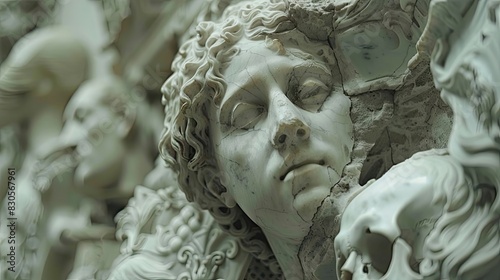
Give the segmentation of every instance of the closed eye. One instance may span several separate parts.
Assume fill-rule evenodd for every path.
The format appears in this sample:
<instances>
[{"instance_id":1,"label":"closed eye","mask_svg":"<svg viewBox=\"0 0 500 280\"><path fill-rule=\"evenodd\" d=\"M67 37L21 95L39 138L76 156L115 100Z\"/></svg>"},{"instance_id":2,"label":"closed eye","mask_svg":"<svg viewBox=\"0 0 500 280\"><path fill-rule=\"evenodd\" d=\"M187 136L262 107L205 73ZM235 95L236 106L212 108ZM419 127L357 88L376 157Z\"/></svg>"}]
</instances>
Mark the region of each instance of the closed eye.
<instances>
[{"instance_id":1,"label":"closed eye","mask_svg":"<svg viewBox=\"0 0 500 280\"><path fill-rule=\"evenodd\" d=\"M265 111L263 107L259 105L246 103L237 103L233 110L231 116L231 127L237 129L249 129L253 128Z\"/></svg>"},{"instance_id":2,"label":"closed eye","mask_svg":"<svg viewBox=\"0 0 500 280\"><path fill-rule=\"evenodd\" d=\"M313 78L308 78L299 86L296 99L296 104L304 110L318 112L324 102L331 93L331 90L324 83L317 79Z\"/></svg>"}]
</instances>

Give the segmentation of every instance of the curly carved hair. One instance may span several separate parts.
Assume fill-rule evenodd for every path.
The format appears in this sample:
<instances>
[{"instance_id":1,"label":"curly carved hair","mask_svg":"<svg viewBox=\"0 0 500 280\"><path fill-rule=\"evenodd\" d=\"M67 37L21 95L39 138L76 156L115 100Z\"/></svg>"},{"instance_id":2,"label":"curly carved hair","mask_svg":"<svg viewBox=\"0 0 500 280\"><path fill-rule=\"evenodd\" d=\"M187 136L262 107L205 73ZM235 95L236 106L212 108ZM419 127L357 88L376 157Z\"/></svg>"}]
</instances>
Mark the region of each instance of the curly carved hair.
<instances>
[{"instance_id":1,"label":"curly carved hair","mask_svg":"<svg viewBox=\"0 0 500 280\"><path fill-rule=\"evenodd\" d=\"M454 111L454 123L448 146L450 153L461 165L472 182L460 188L446 190L446 210L428 237L430 260L427 265L432 273L441 262L448 269L441 272L443 278L458 279L481 279L494 268L499 266L500 258L500 174L500 85L494 74L498 71L497 57L500 52L500 45L498 41L498 27L486 21L476 22L477 18L484 18L500 11L499 7L494 1L442 1L434 3L429 15L429 21L417 47L421 53L431 53L431 67L436 85L441 89L441 97ZM479 30L487 39L468 49L460 44L460 40L467 40L474 37L459 26L465 22ZM460 56L453 57L450 54L454 48L461 50ZM469 9L474 12L474 16L466 18ZM454 63L443 63L452 58ZM454 21L445 21L453 17ZM473 2L478 5L469 5ZM454 32L454 36L449 35Z\"/></svg>"},{"instance_id":2,"label":"curly carved hair","mask_svg":"<svg viewBox=\"0 0 500 280\"><path fill-rule=\"evenodd\" d=\"M455 159L446 154L430 157L431 164L425 163L429 160L416 161L412 167L425 170L429 177L434 179L435 190L433 202L444 205L443 212L426 238L423 248L424 259L420 264L420 273L424 276L440 275L440 279L482 279L496 266L500 260L498 253L500 249L500 216L496 210L495 204L498 204L498 196L494 184L490 184L495 178L494 172L488 172L484 170L473 170L465 168ZM416 154L412 159L418 159L435 151L429 151ZM440 165L439 169L433 168Z\"/></svg>"},{"instance_id":3,"label":"curly carved hair","mask_svg":"<svg viewBox=\"0 0 500 280\"><path fill-rule=\"evenodd\" d=\"M160 144L160 151L164 159L178 171L180 187L185 193L188 200L196 202L204 209L208 209L219 224L232 235L240 239L241 246L258 259L266 263L274 273L278 273L280 268L261 229L249 219L239 206L228 208L216 197L225 190L217 175L219 171L212 149L209 132L209 111L212 106L219 106L227 86L222 73L227 63L239 51L234 45L243 37L255 40L294 29L295 25L290 21L287 1L271 1L243 2L227 8L218 22L201 22L197 28L197 36L190 39L182 45L172 67L173 74L162 87L166 116L164 124L165 128Z\"/></svg>"}]
</instances>

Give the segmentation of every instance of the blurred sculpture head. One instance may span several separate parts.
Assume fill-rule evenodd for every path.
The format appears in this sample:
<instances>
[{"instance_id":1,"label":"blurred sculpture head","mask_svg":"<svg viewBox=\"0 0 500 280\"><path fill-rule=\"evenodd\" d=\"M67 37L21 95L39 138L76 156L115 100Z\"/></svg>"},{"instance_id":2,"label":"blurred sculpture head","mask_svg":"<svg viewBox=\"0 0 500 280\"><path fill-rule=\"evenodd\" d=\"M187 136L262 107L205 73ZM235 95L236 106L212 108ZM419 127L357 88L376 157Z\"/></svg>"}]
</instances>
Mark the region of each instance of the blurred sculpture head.
<instances>
[{"instance_id":1,"label":"blurred sculpture head","mask_svg":"<svg viewBox=\"0 0 500 280\"><path fill-rule=\"evenodd\" d=\"M151 117L149 108L144 96L138 95L120 79L113 77L95 79L84 82L67 104L64 113L64 123L61 133L48 150L44 159L40 162L36 180L40 182L37 186L42 189L49 187L53 177L57 176L66 170L74 170L74 182L81 192L99 199L127 199L133 194L133 187L142 182L146 174L152 169L154 159L157 155L155 131L161 127L161 121Z\"/></svg>"}]
</instances>

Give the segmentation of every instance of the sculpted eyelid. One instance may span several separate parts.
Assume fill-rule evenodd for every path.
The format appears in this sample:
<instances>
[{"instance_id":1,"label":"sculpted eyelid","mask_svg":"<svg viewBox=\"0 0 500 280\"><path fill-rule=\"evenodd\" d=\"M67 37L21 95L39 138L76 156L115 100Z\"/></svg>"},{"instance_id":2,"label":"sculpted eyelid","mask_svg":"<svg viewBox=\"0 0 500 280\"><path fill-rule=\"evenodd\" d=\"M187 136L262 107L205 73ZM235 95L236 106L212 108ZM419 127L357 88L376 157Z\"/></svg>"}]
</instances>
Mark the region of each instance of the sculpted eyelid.
<instances>
[{"instance_id":1,"label":"sculpted eyelid","mask_svg":"<svg viewBox=\"0 0 500 280\"><path fill-rule=\"evenodd\" d=\"M238 102L242 102L246 99L254 99L256 100L260 98L252 92L246 89L251 84L255 82L255 79L249 79L242 84L243 85L238 85L238 89L234 92L228 94L232 94L228 99L221 104L220 109L219 120L227 122L229 121L236 106Z\"/></svg>"},{"instance_id":2,"label":"sculpted eyelid","mask_svg":"<svg viewBox=\"0 0 500 280\"><path fill-rule=\"evenodd\" d=\"M227 122L227 126L236 129L246 129L252 127L259 118L264 111L263 107L258 104L250 103L244 102L246 101L241 101L236 103L231 112L230 116L228 116L230 122Z\"/></svg>"},{"instance_id":3,"label":"sculpted eyelid","mask_svg":"<svg viewBox=\"0 0 500 280\"><path fill-rule=\"evenodd\" d=\"M236 93L235 93L225 101L223 101L220 107L219 116L219 120L226 123L229 123L232 113L235 104L241 95L242 94L238 92Z\"/></svg>"},{"instance_id":4,"label":"sculpted eyelid","mask_svg":"<svg viewBox=\"0 0 500 280\"><path fill-rule=\"evenodd\" d=\"M333 80L330 72L316 64L305 64L298 67L294 68L291 74L291 77L295 77L296 81L296 85L299 89L305 87L304 83L309 82L316 83L312 86L319 86L323 89L327 89L330 87L329 82ZM299 76L298 72L302 72ZM308 71L310 69L313 71Z\"/></svg>"},{"instance_id":5,"label":"sculpted eyelid","mask_svg":"<svg viewBox=\"0 0 500 280\"><path fill-rule=\"evenodd\" d=\"M245 106L246 108L247 109L253 107L258 107L258 106L245 102L238 102L232 107L231 116L231 121L234 121L235 118L238 117L238 108L241 112L241 110L245 110Z\"/></svg>"},{"instance_id":6,"label":"sculpted eyelid","mask_svg":"<svg viewBox=\"0 0 500 280\"><path fill-rule=\"evenodd\" d=\"M224 124L227 125L229 125L231 121L232 111L232 107L234 106L228 106L232 104L227 104L233 102L226 102L224 103L223 103L219 112L219 121ZM229 110L231 111L228 111Z\"/></svg>"},{"instance_id":7,"label":"sculpted eyelid","mask_svg":"<svg viewBox=\"0 0 500 280\"><path fill-rule=\"evenodd\" d=\"M296 66L293 70L292 76L297 74L294 72L297 72L301 70L305 70L303 74L307 74L309 69L313 70L315 72L321 72L321 75L331 76L331 72L330 71L326 66L319 64L316 62L307 62Z\"/></svg>"},{"instance_id":8,"label":"sculpted eyelid","mask_svg":"<svg viewBox=\"0 0 500 280\"><path fill-rule=\"evenodd\" d=\"M228 105L231 105L230 108L234 107L232 103L235 103L232 101L236 98L237 99L241 99L242 95L245 94L252 94L250 91L246 90L253 81L252 79L248 79L241 84L232 83L231 86L236 86L236 88L233 87L233 91L231 93L229 89L230 88L229 84L226 90L226 96L227 94L231 95L227 100L222 102L221 107L221 113L223 109L225 111L227 106L228 108Z\"/></svg>"},{"instance_id":9,"label":"sculpted eyelid","mask_svg":"<svg viewBox=\"0 0 500 280\"><path fill-rule=\"evenodd\" d=\"M242 93L236 93L223 103L220 110L219 120L227 125L231 125L233 121L234 117L234 114L239 105L243 104L244 103L249 104L249 102L243 101L241 97Z\"/></svg>"},{"instance_id":10,"label":"sculpted eyelid","mask_svg":"<svg viewBox=\"0 0 500 280\"><path fill-rule=\"evenodd\" d=\"M327 85L320 80L318 79L312 78L308 78L302 83L302 87L319 87L323 89L323 90L327 90L329 89Z\"/></svg>"}]
</instances>

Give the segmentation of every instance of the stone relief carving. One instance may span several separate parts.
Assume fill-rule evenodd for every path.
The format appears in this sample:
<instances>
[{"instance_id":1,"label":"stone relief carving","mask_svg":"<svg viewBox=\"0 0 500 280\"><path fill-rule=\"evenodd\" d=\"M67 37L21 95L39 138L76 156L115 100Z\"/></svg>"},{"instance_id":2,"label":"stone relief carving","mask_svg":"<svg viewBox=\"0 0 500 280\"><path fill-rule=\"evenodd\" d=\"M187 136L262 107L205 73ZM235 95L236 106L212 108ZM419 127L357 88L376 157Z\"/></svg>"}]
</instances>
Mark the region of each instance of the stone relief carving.
<instances>
[{"instance_id":1,"label":"stone relief carving","mask_svg":"<svg viewBox=\"0 0 500 280\"><path fill-rule=\"evenodd\" d=\"M33 32L19 42L1 66L0 79L0 116L0 166L20 168L19 219L18 273L2 272L6 279L354 279L497 279L500 250L498 202L500 129L498 70L500 1L496 0L328 1L285 0L261 1L129 1L101 1L114 47L120 55L112 71L119 77L87 80L87 54L76 45L61 46L58 35L45 41L33 39L50 31ZM49 62L64 61L66 78L48 79ZM169 77L162 88L165 117L162 130L158 93L160 81ZM24 97L28 102L13 108L12 96ZM2 253L7 244L2 231ZM158 141L162 158L157 157ZM48 106L37 106L40 99Z\"/></svg>"},{"instance_id":2,"label":"stone relief carving","mask_svg":"<svg viewBox=\"0 0 500 280\"><path fill-rule=\"evenodd\" d=\"M242 224L248 235L242 235L243 242L261 242L261 249L252 248L254 255L276 266L275 256L287 279L310 279L323 261L321 257L330 258L334 267L333 238L338 230L338 219L349 196L357 190L359 177L380 176L391 166L408 158L417 151L446 145L449 110L426 90L432 89L428 66L421 65L412 72L393 67L379 78L358 70L360 64L351 62L354 58L367 64L373 54L358 52L347 55L338 43L355 34L350 28L371 19L381 33L392 33L371 43L382 51L386 44L414 46L423 27L416 24L407 26L407 33L390 31L396 23L386 27L382 16L394 9L399 13L408 12L410 21L417 8L403 10L399 4L384 5L381 1L365 1L358 11L356 5L316 4L293 0L291 6L279 1L275 3L262 2L229 7L220 21L203 23L198 26L198 37L189 40L179 51L180 55L173 65L174 73L164 86L164 98L167 130L162 144L168 160L179 167L180 185L190 199L209 209L222 226L235 234L234 224ZM295 24L307 15L322 22L330 15L331 29L314 31L306 25ZM390 54L396 66L405 65L414 54L399 50ZM430 132L433 125L446 129L439 136ZM419 103L427 107L409 113L407 109ZM408 123L422 127L417 137ZM370 168L363 169L369 160L375 161ZM314 221L323 227L316 230ZM316 255L311 262L308 253ZM383 11L373 15L372 10ZM322 249L315 242L321 242Z\"/></svg>"},{"instance_id":3,"label":"stone relief carving","mask_svg":"<svg viewBox=\"0 0 500 280\"><path fill-rule=\"evenodd\" d=\"M112 220L116 210L122 208L133 194L135 186L142 183L144 178L153 167L153 162L156 152L153 145L157 141L155 130L162 125L150 113L149 106L143 97L135 95L119 78L103 79L90 80L81 86L66 107L65 114L66 120L65 125L57 141L53 146L52 159L44 163L45 171L38 174L37 181L43 176L58 174L65 171L58 169L58 162L66 160L65 165L70 171L74 182L68 184L76 192L107 210L101 211L99 218L94 214L88 216L90 223L70 228L64 228L58 236L70 243L78 244L76 255L87 254L88 256L82 259L80 266L75 265L68 279L82 279L104 275L111 265L111 261L118 253L118 244L114 239L115 229ZM109 251L96 254L105 248ZM100 244L103 239L109 244Z\"/></svg>"},{"instance_id":4,"label":"stone relief carving","mask_svg":"<svg viewBox=\"0 0 500 280\"><path fill-rule=\"evenodd\" d=\"M243 269L249 266L244 264L250 261L249 255L241 251L236 239L228 235L221 230L210 215L185 199L184 195L178 188L175 174L160 162L156 168L146 180L146 184L155 185L153 181L160 182L162 187L156 190L143 186L137 186L135 194L125 209L116 216L118 226L117 235L120 240L124 240L121 249L121 254L115 262L109 279L122 279L126 278L149 279L208 279L229 278L240 279L247 270ZM145 267L144 260L149 263ZM231 266L227 262L234 262Z\"/></svg>"},{"instance_id":5,"label":"stone relief carving","mask_svg":"<svg viewBox=\"0 0 500 280\"><path fill-rule=\"evenodd\" d=\"M431 65L436 85L441 91L441 97L454 111L454 121L448 145L449 155L426 157L417 156L390 171L355 198L347 208L342 219L341 231L336 241L340 263L342 279L424 279L494 279L498 276L499 251L499 217L497 208L498 200L498 173L500 161L498 150L498 116L497 109L498 83L492 78L498 71L497 65L489 62L499 55L498 36L499 26L496 20L500 7L498 1L432 1L429 21L418 45L419 52L412 62L418 61L431 53ZM413 188L397 198L406 199L416 198L415 202L427 204L418 206L419 211L413 210L411 218L388 218L376 216L383 212L384 206L374 206L389 194L394 195L397 191L384 191L395 183L401 184L400 188ZM396 215L403 215L416 204L399 200L404 209L392 206L392 210L401 209ZM386 245L376 248L372 247L369 238L381 238ZM425 187L431 181L435 185L425 195ZM361 214L363 208L369 212L378 211L370 215ZM411 191L424 191L421 195L413 196ZM391 180L392 176L399 175L400 179ZM384 204L392 200L386 197ZM367 204L373 210L366 209ZM349 252L347 259L345 252Z\"/></svg>"},{"instance_id":6,"label":"stone relief carving","mask_svg":"<svg viewBox=\"0 0 500 280\"><path fill-rule=\"evenodd\" d=\"M88 54L80 41L63 27L52 26L37 30L18 41L0 67L0 105L1 133L6 144L2 146L2 164L19 170L18 178L19 182L23 187L18 189L17 195L19 218L16 237L19 266L15 274L8 272L6 266L2 266L2 275L8 279L18 277L26 279L38 274L36 260L33 255L36 249L36 240L31 239L41 217L43 205L40 195L30 180L36 161L60 132L62 125L62 112L66 103L76 89L88 77ZM1 190L2 206L6 208L7 176L2 173L0 177L2 184ZM2 237L1 241L2 251L7 251L7 235L2 225ZM9 150L9 146L15 149L16 157L8 157L13 151ZM2 211L2 218L6 217L7 213ZM46 252L42 250L38 253L43 256ZM13 147L12 141L19 143ZM3 262L6 256L2 255Z\"/></svg>"}]
</instances>

